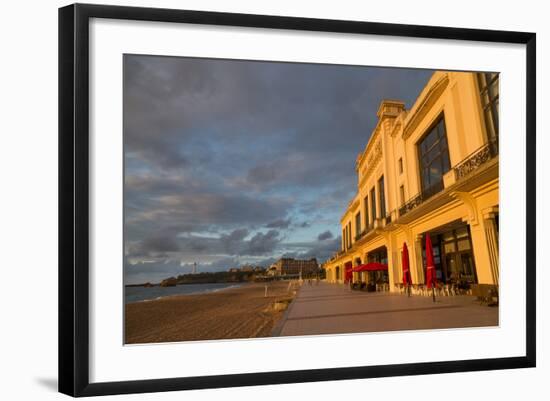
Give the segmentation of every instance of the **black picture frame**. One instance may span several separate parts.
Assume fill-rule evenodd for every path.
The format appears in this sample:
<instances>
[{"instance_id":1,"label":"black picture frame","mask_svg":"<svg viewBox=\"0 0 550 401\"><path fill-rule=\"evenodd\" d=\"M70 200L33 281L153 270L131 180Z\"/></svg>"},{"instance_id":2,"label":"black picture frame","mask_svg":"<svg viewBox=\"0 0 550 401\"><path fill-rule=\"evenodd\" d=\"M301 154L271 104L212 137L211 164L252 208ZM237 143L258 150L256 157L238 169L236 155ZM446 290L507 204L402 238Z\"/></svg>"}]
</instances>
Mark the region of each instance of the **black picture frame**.
<instances>
[{"instance_id":1,"label":"black picture frame","mask_svg":"<svg viewBox=\"0 0 550 401\"><path fill-rule=\"evenodd\" d=\"M536 34L532 33L350 21L164 9L77 4L59 8L59 279L59 391L72 396L85 396L229 387L351 379L534 367L536 363L536 184L535 178L536 114ZM89 130L89 88L89 22L91 18L150 21L211 25L360 34L526 44L526 152L526 304L526 356L515 357L390 365L270 372L115 382L89 383L89 265Z\"/></svg>"}]
</instances>

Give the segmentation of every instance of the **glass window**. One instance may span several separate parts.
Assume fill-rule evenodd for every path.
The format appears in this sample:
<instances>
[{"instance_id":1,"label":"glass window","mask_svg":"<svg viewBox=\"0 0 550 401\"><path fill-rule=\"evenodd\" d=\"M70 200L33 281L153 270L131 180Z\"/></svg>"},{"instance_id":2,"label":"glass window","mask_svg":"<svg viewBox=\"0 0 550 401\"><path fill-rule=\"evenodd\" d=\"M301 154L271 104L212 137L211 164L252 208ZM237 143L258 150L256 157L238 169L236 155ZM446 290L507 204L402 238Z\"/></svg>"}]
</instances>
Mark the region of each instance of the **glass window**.
<instances>
[{"instance_id":1,"label":"glass window","mask_svg":"<svg viewBox=\"0 0 550 401\"><path fill-rule=\"evenodd\" d=\"M400 203L403 204L405 203L405 196L404 187L402 184L400 187Z\"/></svg>"},{"instance_id":2,"label":"glass window","mask_svg":"<svg viewBox=\"0 0 550 401\"><path fill-rule=\"evenodd\" d=\"M346 227L346 249L349 249L350 245L349 236L349 230L347 224Z\"/></svg>"},{"instance_id":3,"label":"glass window","mask_svg":"<svg viewBox=\"0 0 550 401\"><path fill-rule=\"evenodd\" d=\"M375 220L377 215L376 212L376 203L375 192L375 188L373 187L370 192L371 204L371 213L373 223L374 221Z\"/></svg>"},{"instance_id":4,"label":"glass window","mask_svg":"<svg viewBox=\"0 0 550 401\"><path fill-rule=\"evenodd\" d=\"M486 127L488 138L491 141L498 139L499 129L499 73L478 73L477 75L480 92L481 103L483 110Z\"/></svg>"},{"instance_id":5,"label":"glass window","mask_svg":"<svg viewBox=\"0 0 550 401\"><path fill-rule=\"evenodd\" d=\"M361 214L362 213L358 212L355 217L356 221L356 236L358 236L361 232Z\"/></svg>"},{"instance_id":6,"label":"glass window","mask_svg":"<svg viewBox=\"0 0 550 401\"><path fill-rule=\"evenodd\" d=\"M468 237L468 231L467 227L463 227L456 230L456 234L457 238L461 238Z\"/></svg>"},{"instance_id":7,"label":"glass window","mask_svg":"<svg viewBox=\"0 0 550 401\"><path fill-rule=\"evenodd\" d=\"M347 250L349 245L348 244L347 226L347 225L346 223L346 227L344 229L344 235L345 233L344 239L345 249Z\"/></svg>"},{"instance_id":8,"label":"glass window","mask_svg":"<svg viewBox=\"0 0 550 401\"><path fill-rule=\"evenodd\" d=\"M458 250L460 251L469 250L470 248L470 242L468 238L464 238L466 239L462 239L458 240Z\"/></svg>"},{"instance_id":9,"label":"glass window","mask_svg":"<svg viewBox=\"0 0 550 401\"><path fill-rule=\"evenodd\" d=\"M369 220L368 205L368 196L364 198L364 205L365 223L365 227L368 228L369 224Z\"/></svg>"},{"instance_id":10,"label":"glass window","mask_svg":"<svg viewBox=\"0 0 550 401\"><path fill-rule=\"evenodd\" d=\"M443 234L443 240L446 241L450 241L454 240L454 232L452 231L448 231Z\"/></svg>"},{"instance_id":11,"label":"glass window","mask_svg":"<svg viewBox=\"0 0 550 401\"><path fill-rule=\"evenodd\" d=\"M399 174L402 174L403 172L403 163L402 158L399 158L398 163L398 168Z\"/></svg>"},{"instance_id":12,"label":"glass window","mask_svg":"<svg viewBox=\"0 0 550 401\"><path fill-rule=\"evenodd\" d=\"M445 243L444 245L444 249L445 253L451 253L456 252L456 249L454 241L449 243Z\"/></svg>"},{"instance_id":13,"label":"glass window","mask_svg":"<svg viewBox=\"0 0 550 401\"><path fill-rule=\"evenodd\" d=\"M446 134L444 118L442 117L431 129L418 144L420 172L422 188L423 193L427 196L431 196L443 188L443 175L450 170L450 164L447 139Z\"/></svg>"},{"instance_id":14,"label":"glass window","mask_svg":"<svg viewBox=\"0 0 550 401\"><path fill-rule=\"evenodd\" d=\"M384 176L383 176L379 179L378 184L379 195L380 209L380 217L383 217L382 218L386 216L385 193L384 184Z\"/></svg>"}]
</instances>

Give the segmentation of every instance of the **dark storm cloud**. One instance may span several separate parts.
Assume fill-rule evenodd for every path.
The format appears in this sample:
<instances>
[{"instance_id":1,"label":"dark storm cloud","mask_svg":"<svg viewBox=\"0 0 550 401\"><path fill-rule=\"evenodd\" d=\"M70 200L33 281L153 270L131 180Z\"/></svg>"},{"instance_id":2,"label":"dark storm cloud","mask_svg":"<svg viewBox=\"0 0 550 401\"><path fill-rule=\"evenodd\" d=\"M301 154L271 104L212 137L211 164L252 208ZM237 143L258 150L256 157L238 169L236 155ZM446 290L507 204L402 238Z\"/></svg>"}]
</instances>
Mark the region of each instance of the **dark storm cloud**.
<instances>
[{"instance_id":1,"label":"dark storm cloud","mask_svg":"<svg viewBox=\"0 0 550 401\"><path fill-rule=\"evenodd\" d=\"M266 255L274 251L281 240L279 232L276 230L270 230L264 234L260 232L253 237L251 239L248 244L247 254L252 255Z\"/></svg>"},{"instance_id":2,"label":"dark storm cloud","mask_svg":"<svg viewBox=\"0 0 550 401\"><path fill-rule=\"evenodd\" d=\"M182 262L196 256L214 269L216 260L238 256L275 258L287 251L284 234L295 232L312 239L304 249L288 251L304 255L326 255L332 244L335 251L340 243L330 238L319 241L316 236L322 231L339 232L338 218L357 185L354 167L355 157L364 147L376 123L376 111L383 98L402 99L410 106L430 76L431 71L321 65L142 56L124 56L125 238L128 257L158 257L159 267Z\"/></svg>"},{"instance_id":3,"label":"dark storm cloud","mask_svg":"<svg viewBox=\"0 0 550 401\"><path fill-rule=\"evenodd\" d=\"M287 214L287 211L291 205L289 201L283 198L255 198L243 193L229 194L231 193L199 192L191 191L187 193L179 193L170 195L152 194L144 191L136 194L126 201L126 210L127 234L134 238L141 238L159 230L170 232L174 235L181 232L216 231L220 228L230 228L243 225L254 226L264 225L266 221L277 221L279 216Z\"/></svg>"},{"instance_id":4,"label":"dark storm cloud","mask_svg":"<svg viewBox=\"0 0 550 401\"><path fill-rule=\"evenodd\" d=\"M327 259L340 248L341 240L341 236L333 239L320 240L303 243L292 243L286 244L287 248L296 248L297 250L284 252L284 257L292 257L302 259L308 259L315 258L319 261L322 262Z\"/></svg>"},{"instance_id":5,"label":"dark storm cloud","mask_svg":"<svg viewBox=\"0 0 550 401\"><path fill-rule=\"evenodd\" d=\"M167 235L163 236L158 235L150 237L136 243L128 246L127 255L133 257L145 257L166 256L170 253L179 251L180 247L174 236Z\"/></svg>"},{"instance_id":6,"label":"dark storm cloud","mask_svg":"<svg viewBox=\"0 0 550 401\"><path fill-rule=\"evenodd\" d=\"M331 231L327 230L327 231L320 233L317 238L320 242L321 241L333 238L333 235Z\"/></svg>"},{"instance_id":7,"label":"dark storm cloud","mask_svg":"<svg viewBox=\"0 0 550 401\"><path fill-rule=\"evenodd\" d=\"M198 235L188 235L169 237L154 236L128 244L126 256L132 259L164 260L178 258L180 254L197 257L213 255L250 256L264 256L273 253L285 238L276 230L271 229L266 232L256 232L252 236L248 229L242 228L233 231L228 234L207 237Z\"/></svg>"},{"instance_id":8,"label":"dark storm cloud","mask_svg":"<svg viewBox=\"0 0 550 401\"><path fill-rule=\"evenodd\" d=\"M284 229L288 228L291 224L291 220L290 218L285 220L283 219L279 219L271 222L265 225L267 226L264 227L271 228L277 228Z\"/></svg>"}]
</instances>

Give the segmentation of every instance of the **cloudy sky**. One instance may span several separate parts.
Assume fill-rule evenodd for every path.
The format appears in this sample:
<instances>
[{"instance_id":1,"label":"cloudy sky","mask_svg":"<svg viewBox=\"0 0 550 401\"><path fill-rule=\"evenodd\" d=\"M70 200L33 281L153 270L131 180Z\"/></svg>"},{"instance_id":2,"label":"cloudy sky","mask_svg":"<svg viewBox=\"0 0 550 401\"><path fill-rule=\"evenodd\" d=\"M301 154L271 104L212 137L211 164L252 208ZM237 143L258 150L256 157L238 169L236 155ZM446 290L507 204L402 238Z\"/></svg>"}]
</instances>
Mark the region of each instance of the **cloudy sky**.
<instances>
[{"instance_id":1,"label":"cloudy sky","mask_svg":"<svg viewBox=\"0 0 550 401\"><path fill-rule=\"evenodd\" d=\"M248 263L267 265L284 255L323 261L340 246L339 219L356 188L355 159L367 142L376 122L376 111L383 98L400 99L410 106L431 75L431 71L381 68L127 55L124 60L125 242L125 283L155 282L172 275L189 273L195 261L199 271L217 271Z\"/></svg>"}]
</instances>

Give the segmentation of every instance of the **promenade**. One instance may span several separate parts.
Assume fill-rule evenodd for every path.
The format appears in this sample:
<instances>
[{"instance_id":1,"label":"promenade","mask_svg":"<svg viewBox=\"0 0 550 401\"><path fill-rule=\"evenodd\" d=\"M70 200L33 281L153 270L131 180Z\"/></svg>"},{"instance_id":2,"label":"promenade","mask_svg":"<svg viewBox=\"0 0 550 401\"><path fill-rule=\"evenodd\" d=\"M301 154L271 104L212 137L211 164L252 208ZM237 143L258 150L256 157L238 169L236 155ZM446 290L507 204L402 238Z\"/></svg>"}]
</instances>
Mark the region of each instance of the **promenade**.
<instances>
[{"instance_id":1,"label":"promenade","mask_svg":"<svg viewBox=\"0 0 550 401\"><path fill-rule=\"evenodd\" d=\"M350 291L347 286L322 282L310 285L304 282L283 319L271 333L275 336L284 336L326 334L431 329L494 326L498 325L498 307L481 306L472 296L437 297L435 304L431 297L415 296L407 297L407 295L390 293L368 293L360 291Z\"/></svg>"}]
</instances>

